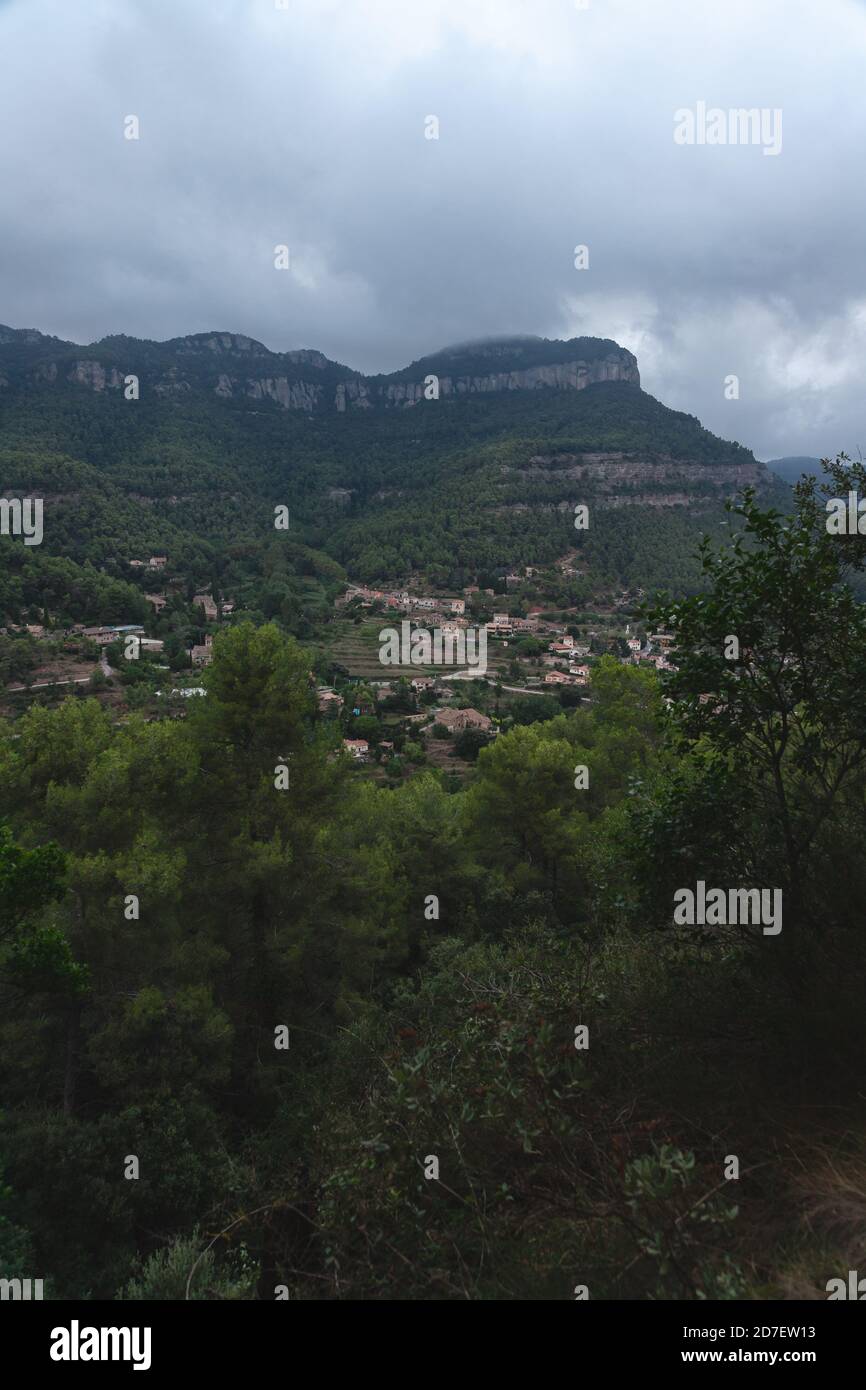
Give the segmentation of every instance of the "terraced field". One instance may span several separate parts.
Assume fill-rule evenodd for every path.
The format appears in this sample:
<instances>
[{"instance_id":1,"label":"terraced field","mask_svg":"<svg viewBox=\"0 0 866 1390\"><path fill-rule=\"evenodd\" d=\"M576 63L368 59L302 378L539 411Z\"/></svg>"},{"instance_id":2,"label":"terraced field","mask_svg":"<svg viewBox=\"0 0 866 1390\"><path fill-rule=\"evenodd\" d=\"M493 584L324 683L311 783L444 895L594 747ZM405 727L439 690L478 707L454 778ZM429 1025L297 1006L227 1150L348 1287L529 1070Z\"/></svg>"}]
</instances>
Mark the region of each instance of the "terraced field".
<instances>
[{"instance_id":1,"label":"terraced field","mask_svg":"<svg viewBox=\"0 0 866 1390\"><path fill-rule=\"evenodd\" d=\"M343 665L351 675L370 680L381 680L405 676L409 678L440 673L447 668L422 665L385 666L379 660L379 632L390 623L385 617L357 625L350 620L334 623L329 640L317 645L330 659ZM511 649L505 648L498 642L489 642L487 651L488 672L505 679Z\"/></svg>"}]
</instances>

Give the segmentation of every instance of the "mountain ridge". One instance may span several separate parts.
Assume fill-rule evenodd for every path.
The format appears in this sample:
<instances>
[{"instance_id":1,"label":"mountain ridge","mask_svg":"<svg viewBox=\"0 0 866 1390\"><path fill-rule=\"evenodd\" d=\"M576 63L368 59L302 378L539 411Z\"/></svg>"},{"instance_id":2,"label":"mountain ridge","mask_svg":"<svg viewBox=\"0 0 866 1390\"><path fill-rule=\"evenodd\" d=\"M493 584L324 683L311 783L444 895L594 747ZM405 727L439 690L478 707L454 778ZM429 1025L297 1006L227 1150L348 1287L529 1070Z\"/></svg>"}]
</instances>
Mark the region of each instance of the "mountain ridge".
<instances>
[{"instance_id":1,"label":"mountain ridge","mask_svg":"<svg viewBox=\"0 0 866 1390\"><path fill-rule=\"evenodd\" d=\"M87 345L78 345L29 329L15 329L0 324L0 390L29 389L70 385L98 391L122 391L130 375L137 377L141 394L176 395L205 390L220 398L272 402L283 409L309 412L409 408L424 400L547 388L579 391L595 383L617 381L640 386L640 376L635 356L612 340L586 337L563 340L521 336L479 340L443 348L391 373L363 374L309 347L277 353L247 335L218 331L180 336L160 342L114 334Z\"/></svg>"},{"instance_id":2,"label":"mountain ridge","mask_svg":"<svg viewBox=\"0 0 866 1390\"><path fill-rule=\"evenodd\" d=\"M820 478L822 473L821 464L821 459L813 456L787 456L766 460L766 467L772 472L789 484L797 482L803 473L812 474Z\"/></svg>"},{"instance_id":3,"label":"mountain ridge","mask_svg":"<svg viewBox=\"0 0 866 1390\"><path fill-rule=\"evenodd\" d=\"M746 484L769 496L783 486L745 447L712 434L693 416L672 410L640 387L636 359L609 339L501 339L453 345L383 377L363 377L309 349L274 355L243 334L188 335L159 345L117 334L85 348L25 329L0 328L0 470L4 489L44 499L45 541L38 556L0 537L11 575L24 566L29 574L11 589L38 609L57 596L56 562L77 566L76 585L101 572L107 583L141 583L129 560L161 553L184 582L224 587L266 616L279 611L300 635L322 621L324 597L336 571L364 582L405 582L411 574L458 591L484 573L553 563L575 545L574 508L579 502L593 505L593 524L584 539L585 564L608 581L685 590L698 581L692 551L700 528L722 521L724 500ZM274 532L275 507L288 508L292 528L285 538ZM125 379L131 368L140 372L140 397L127 399ZM439 401L423 393L427 376L438 376Z\"/></svg>"}]
</instances>

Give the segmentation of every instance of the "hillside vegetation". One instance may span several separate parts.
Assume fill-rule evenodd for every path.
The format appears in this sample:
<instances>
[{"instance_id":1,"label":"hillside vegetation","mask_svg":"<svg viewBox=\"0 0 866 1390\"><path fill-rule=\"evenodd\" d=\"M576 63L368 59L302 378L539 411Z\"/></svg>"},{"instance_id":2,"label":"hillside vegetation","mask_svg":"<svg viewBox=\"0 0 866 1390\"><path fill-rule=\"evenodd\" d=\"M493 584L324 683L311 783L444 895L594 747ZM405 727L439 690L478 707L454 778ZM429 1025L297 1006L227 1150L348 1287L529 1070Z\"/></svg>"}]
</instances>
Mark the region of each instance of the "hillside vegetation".
<instances>
[{"instance_id":1,"label":"hillside vegetation","mask_svg":"<svg viewBox=\"0 0 866 1390\"><path fill-rule=\"evenodd\" d=\"M654 615L678 636L678 669L664 678L604 658L595 670L592 707L513 728L479 753L474 777L459 791L432 772L390 791L351 776L315 706L306 653L274 626L241 623L218 637L206 692L181 722L112 722L92 700L26 713L0 740L0 910L1 1264L6 1274L45 1270L54 1297L242 1299L571 1299L578 1284L596 1298L816 1297L863 1257L866 1128L860 1081L864 952L860 920L866 724L862 711L866 622L845 581L866 559L861 539L828 537L819 501L805 488L787 520L745 496L736 536L703 552L701 596L663 602ZM674 926L674 895L697 883L782 891L783 928ZM728 633L743 637L736 663L723 655Z\"/></svg>"},{"instance_id":2,"label":"hillside vegetation","mask_svg":"<svg viewBox=\"0 0 866 1390\"><path fill-rule=\"evenodd\" d=\"M690 416L669 410L634 384L606 381L578 390L542 388L419 402L410 409L329 411L285 409L272 399L221 398L213 388L224 358L247 358L251 350L224 349L214 334L157 345L116 338L86 349L4 329L0 341L0 457L5 494L45 498L45 541L27 552L0 535L0 610L14 618L26 607L55 604L50 566L58 559L70 565L69 582L96 588L120 621L139 618L135 594L116 585L139 584L126 560L151 553L168 554L172 572L196 589L206 584L242 595L248 607L272 617L259 595L273 585L284 594L287 630L301 636L322 620L344 575L376 583L417 573L450 589L472 582L479 571L553 562L574 541L573 508L579 502L620 508L607 524L596 524L578 538L603 581L615 576L625 585L688 587L698 581L690 543L702 526L720 519L722 500L746 480L772 491L771 478L742 446L717 439ZM141 398L127 401L122 386L97 388L68 374L81 355L141 371ZM545 363L574 345L517 340L513 360ZM302 375L337 368L308 365L321 354L299 352L289 367ZM592 459L601 454L617 459L619 482L606 481ZM148 386L150 364L178 388L175 392ZM576 340L586 353L620 350L606 340ZM274 534L276 506L288 507L289 530ZM591 466L578 481L573 466L586 455ZM462 349L455 359L461 367L472 367Z\"/></svg>"}]
</instances>

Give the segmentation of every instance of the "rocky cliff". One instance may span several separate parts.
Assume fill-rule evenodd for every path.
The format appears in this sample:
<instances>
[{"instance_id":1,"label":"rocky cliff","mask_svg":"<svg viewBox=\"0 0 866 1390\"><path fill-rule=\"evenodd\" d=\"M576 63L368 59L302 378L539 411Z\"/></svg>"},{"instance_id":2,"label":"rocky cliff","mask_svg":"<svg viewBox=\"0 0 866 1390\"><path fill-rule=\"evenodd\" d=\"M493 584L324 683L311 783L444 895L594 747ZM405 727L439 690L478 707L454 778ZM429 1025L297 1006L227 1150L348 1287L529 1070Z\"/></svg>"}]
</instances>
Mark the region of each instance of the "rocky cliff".
<instances>
[{"instance_id":1,"label":"rocky cliff","mask_svg":"<svg viewBox=\"0 0 866 1390\"><path fill-rule=\"evenodd\" d=\"M621 382L639 386L640 378L635 356L608 339L580 338L563 341L534 338L517 338L453 347L388 375L365 376L308 349L276 354L245 335L218 333L194 335L158 343L118 336L102 340L86 349L32 331L0 327L0 390L71 386L99 393L121 391L130 375L138 378L140 395L168 396L202 390L223 399L269 401L284 409L311 412L410 408L423 401L511 392L549 390L581 390L595 383Z\"/></svg>"},{"instance_id":2,"label":"rocky cliff","mask_svg":"<svg viewBox=\"0 0 866 1390\"><path fill-rule=\"evenodd\" d=\"M575 482L605 506L637 505L660 507L694 504L702 496L708 500L729 496L747 486L764 489L770 479L766 466L749 457L724 463L698 463L689 459L658 458L648 459L637 454L617 453L600 453L534 455L524 467L504 470L519 477L529 485L560 482L564 479Z\"/></svg>"},{"instance_id":3,"label":"rocky cliff","mask_svg":"<svg viewBox=\"0 0 866 1390\"><path fill-rule=\"evenodd\" d=\"M551 364L483 374L454 375L429 372L421 379L413 381L388 381L371 388L367 381L352 382L337 388L336 407L344 411L348 406L369 407L381 402L388 406L413 406L425 398L443 398L502 392L537 390L543 388L579 390L595 383L617 381L638 385L640 381L636 359L623 349L613 354L593 359L578 358Z\"/></svg>"}]
</instances>

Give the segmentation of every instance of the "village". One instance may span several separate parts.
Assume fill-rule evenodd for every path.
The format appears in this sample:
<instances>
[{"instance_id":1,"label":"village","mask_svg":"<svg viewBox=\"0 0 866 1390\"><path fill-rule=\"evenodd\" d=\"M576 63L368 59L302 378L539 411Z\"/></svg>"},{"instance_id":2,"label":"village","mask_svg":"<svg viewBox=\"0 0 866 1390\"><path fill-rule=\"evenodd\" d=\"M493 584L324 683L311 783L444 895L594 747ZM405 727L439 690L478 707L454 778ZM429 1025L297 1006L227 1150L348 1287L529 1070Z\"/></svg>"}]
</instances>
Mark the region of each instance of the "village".
<instances>
[{"instance_id":1,"label":"village","mask_svg":"<svg viewBox=\"0 0 866 1390\"><path fill-rule=\"evenodd\" d=\"M380 588L350 584L335 606L358 625L368 641L380 629L374 618L408 620L411 627L454 637L474 626L484 632L487 643L487 670L403 666L396 675L376 668L355 643L350 648L342 679L317 688L320 712L342 722L344 749L356 762L394 768L401 746L409 748L409 757L454 771L474 760L481 747L516 722L529 722L591 699L592 669L603 655L658 671L672 671L673 637L665 633L643 633L621 610L643 596L620 593L608 613L584 623L585 614L553 613L546 606L525 601L527 580L535 589L551 579L530 566L521 573L507 573L504 593L470 584L458 595L437 596L412 592L408 587ZM575 574L570 555L559 564L559 574Z\"/></svg>"},{"instance_id":2,"label":"village","mask_svg":"<svg viewBox=\"0 0 866 1390\"><path fill-rule=\"evenodd\" d=\"M213 641L219 622L228 620L236 609L232 598L215 598L209 590L194 593L188 600L183 596L186 582L182 576L166 577L167 555L153 555L147 560L129 559L124 563L144 581L141 607L150 607L151 619L137 622L88 621L66 622L56 615L40 614L42 620L7 624L1 628L3 684L6 698L5 714L13 714L23 708L20 696L43 700L68 695L72 686L80 693L94 693L106 704L142 707L145 690L149 698L180 697L203 692L203 687L184 684L184 672L208 666L213 658ZM154 632L165 609L174 616L173 633L167 638ZM175 679L166 691L158 688L166 671ZM185 640L189 632L200 635L200 640ZM126 690L117 690L117 680L123 681Z\"/></svg>"},{"instance_id":3,"label":"village","mask_svg":"<svg viewBox=\"0 0 866 1390\"><path fill-rule=\"evenodd\" d=\"M527 566L495 576L495 588L474 583L453 594L430 593L419 576L388 588L348 582L334 597L331 618L308 643L319 717L333 725L337 746L369 775L393 784L423 766L464 777L485 745L515 723L530 723L592 700L593 667L604 657L662 672L673 669L671 635L645 631L636 616L643 592L601 594L590 607L559 603L578 574L574 551L550 567ZM30 667L19 669L7 660L4 680L7 713L19 712L35 699L48 703L74 693L95 695L123 720L134 709L147 718L183 718L188 699L205 696L215 637L223 627L246 616L246 606L171 574L168 555L126 560L153 615L148 622L9 623L0 636L26 643ZM467 637L482 641L485 665L421 664L383 665L379 643L384 625L395 621L420 637L432 632L450 651L472 649Z\"/></svg>"}]
</instances>

